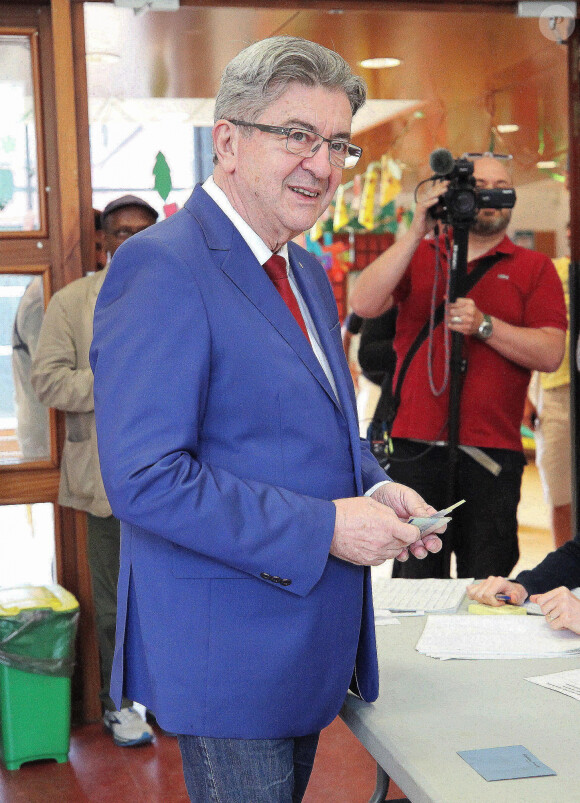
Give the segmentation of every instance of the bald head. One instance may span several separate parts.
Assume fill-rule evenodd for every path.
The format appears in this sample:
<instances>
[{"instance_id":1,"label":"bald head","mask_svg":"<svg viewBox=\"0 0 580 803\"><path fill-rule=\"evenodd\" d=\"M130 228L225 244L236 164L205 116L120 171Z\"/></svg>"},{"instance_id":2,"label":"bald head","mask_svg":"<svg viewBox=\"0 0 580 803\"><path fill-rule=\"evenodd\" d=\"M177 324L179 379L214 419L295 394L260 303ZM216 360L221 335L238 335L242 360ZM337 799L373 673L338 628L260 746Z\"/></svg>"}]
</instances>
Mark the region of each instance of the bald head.
<instances>
[{"instance_id":1,"label":"bald head","mask_svg":"<svg viewBox=\"0 0 580 803\"><path fill-rule=\"evenodd\" d=\"M478 189L504 189L513 187L512 179L505 160L485 156L474 160L474 170L473 175ZM494 236L504 232L509 224L511 217L511 209L480 209L470 228L474 234Z\"/></svg>"},{"instance_id":2,"label":"bald head","mask_svg":"<svg viewBox=\"0 0 580 803\"><path fill-rule=\"evenodd\" d=\"M479 187L479 182L486 182L481 185L487 188L492 188L496 187L501 188L512 187L513 185L510 171L508 167L509 161L488 156L483 156L474 160L474 176Z\"/></svg>"}]
</instances>

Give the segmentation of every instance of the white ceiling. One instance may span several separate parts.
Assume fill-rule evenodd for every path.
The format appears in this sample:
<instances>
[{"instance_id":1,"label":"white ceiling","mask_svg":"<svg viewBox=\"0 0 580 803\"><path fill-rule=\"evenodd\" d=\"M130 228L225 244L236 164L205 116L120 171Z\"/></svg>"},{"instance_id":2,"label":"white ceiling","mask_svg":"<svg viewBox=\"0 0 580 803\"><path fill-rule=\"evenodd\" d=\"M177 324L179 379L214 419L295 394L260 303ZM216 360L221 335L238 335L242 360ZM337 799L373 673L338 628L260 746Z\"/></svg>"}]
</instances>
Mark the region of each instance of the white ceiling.
<instances>
[{"instance_id":1,"label":"white ceiling","mask_svg":"<svg viewBox=\"0 0 580 803\"><path fill-rule=\"evenodd\" d=\"M109 122L116 120L132 122L180 120L202 125L212 125L212 103L224 66L240 49L255 40L276 34L301 35L337 50L368 83L370 101L354 120L354 132L364 149L364 159L376 160L385 150L406 166L405 179L414 182L425 169L431 151L446 146L454 155L491 149L513 155L515 183L527 183L547 176L535 166L540 159L556 159L561 170L565 165L568 140L567 101L567 47L548 38L537 19L517 19L512 9L484 3L440 11L444 4L368 4L339 11L325 4L317 8L216 7L188 4L176 11L139 13L104 2L85 3L91 121ZM373 72L359 66L363 58L389 55L402 59L401 67ZM499 134L497 124L514 121L521 127L516 134ZM113 54L113 59L93 57L98 52ZM421 107L422 115L412 114Z\"/></svg>"}]
</instances>

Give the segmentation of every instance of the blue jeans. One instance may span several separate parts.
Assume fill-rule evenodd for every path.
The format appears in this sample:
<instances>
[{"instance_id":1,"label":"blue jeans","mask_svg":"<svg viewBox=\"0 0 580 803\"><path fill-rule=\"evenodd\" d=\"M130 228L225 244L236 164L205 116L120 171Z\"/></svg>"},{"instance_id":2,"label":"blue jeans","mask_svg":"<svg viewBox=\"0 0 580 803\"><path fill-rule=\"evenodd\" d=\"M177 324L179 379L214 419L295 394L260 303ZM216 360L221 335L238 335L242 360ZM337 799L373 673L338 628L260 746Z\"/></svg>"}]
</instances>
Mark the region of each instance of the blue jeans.
<instances>
[{"instance_id":1,"label":"blue jeans","mask_svg":"<svg viewBox=\"0 0 580 803\"><path fill-rule=\"evenodd\" d=\"M184 776L191 803L300 803L307 787L315 757L319 737L319 733L301 737L284 739L229 739L179 735L178 740L182 756Z\"/></svg>"}]
</instances>

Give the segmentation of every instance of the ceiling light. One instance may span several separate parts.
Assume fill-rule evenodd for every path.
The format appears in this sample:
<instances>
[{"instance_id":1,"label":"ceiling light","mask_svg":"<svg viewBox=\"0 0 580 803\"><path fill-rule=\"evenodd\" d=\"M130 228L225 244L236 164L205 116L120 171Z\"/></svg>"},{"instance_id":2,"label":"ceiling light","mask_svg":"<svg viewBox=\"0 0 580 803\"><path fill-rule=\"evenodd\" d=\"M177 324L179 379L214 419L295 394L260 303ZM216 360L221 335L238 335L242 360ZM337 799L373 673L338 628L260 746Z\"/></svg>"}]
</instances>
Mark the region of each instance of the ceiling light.
<instances>
[{"instance_id":1,"label":"ceiling light","mask_svg":"<svg viewBox=\"0 0 580 803\"><path fill-rule=\"evenodd\" d=\"M549 161L538 161L536 166L540 169L552 169L557 167L557 162L552 160L547 160Z\"/></svg>"},{"instance_id":2,"label":"ceiling light","mask_svg":"<svg viewBox=\"0 0 580 803\"><path fill-rule=\"evenodd\" d=\"M134 9L136 13L148 11L175 11L179 10L179 0L113 0L115 6L120 7L130 8Z\"/></svg>"},{"instance_id":3,"label":"ceiling light","mask_svg":"<svg viewBox=\"0 0 580 803\"><path fill-rule=\"evenodd\" d=\"M120 56L118 53L106 52L86 52L86 58L87 62L91 63L100 64L108 64L115 63L120 60Z\"/></svg>"},{"instance_id":4,"label":"ceiling light","mask_svg":"<svg viewBox=\"0 0 580 803\"><path fill-rule=\"evenodd\" d=\"M86 59L89 64L111 64L119 61L121 57L122 42L121 31L122 20L131 12L123 12L110 5L90 3L84 3L84 14L86 37Z\"/></svg>"},{"instance_id":5,"label":"ceiling light","mask_svg":"<svg viewBox=\"0 0 580 803\"><path fill-rule=\"evenodd\" d=\"M500 124L496 127L498 132L503 134L512 133L519 131L519 125L515 124Z\"/></svg>"},{"instance_id":6,"label":"ceiling light","mask_svg":"<svg viewBox=\"0 0 580 803\"><path fill-rule=\"evenodd\" d=\"M360 66L370 69L375 69L390 68L398 66L401 64L401 60L396 58L390 58L386 57L384 58L375 58L365 59L360 62Z\"/></svg>"},{"instance_id":7,"label":"ceiling light","mask_svg":"<svg viewBox=\"0 0 580 803\"><path fill-rule=\"evenodd\" d=\"M572 2L560 1L557 5L552 2L546 2L545 0L538 2L523 0L525 1L517 3L517 16L521 18L561 17L566 16L574 19L577 15L577 2Z\"/></svg>"}]
</instances>

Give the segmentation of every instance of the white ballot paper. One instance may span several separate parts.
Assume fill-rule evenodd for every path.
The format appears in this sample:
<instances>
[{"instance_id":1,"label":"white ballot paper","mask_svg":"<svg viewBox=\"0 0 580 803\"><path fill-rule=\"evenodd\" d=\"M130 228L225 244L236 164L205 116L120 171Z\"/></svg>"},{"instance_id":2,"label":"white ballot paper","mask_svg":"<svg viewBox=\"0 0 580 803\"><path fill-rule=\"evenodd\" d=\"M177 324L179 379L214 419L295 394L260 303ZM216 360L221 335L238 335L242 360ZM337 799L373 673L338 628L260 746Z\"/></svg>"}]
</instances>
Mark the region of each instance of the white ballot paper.
<instances>
[{"instance_id":1,"label":"white ballot paper","mask_svg":"<svg viewBox=\"0 0 580 803\"><path fill-rule=\"evenodd\" d=\"M455 613L464 598L467 585L473 582L473 578L452 579L430 578L417 579L373 577L372 582L374 607L375 611L375 624L382 624L378 617L389 612L397 616L404 615L422 615L426 613Z\"/></svg>"},{"instance_id":2,"label":"white ballot paper","mask_svg":"<svg viewBox=\"0 0 580 803\"><path fill-rule=\"evenodd\" d=\"M552 631L543 618L530 616L472 616L460 615L431 615L427 617L425 627L416 647L417 651L428 656L443 659L502 659L560 657L580 657L580 636L568 631Z\"/></svg>"},{"instance_id":3,"label":"white ballot paper","mask_svg":"<svg viewBox=\"0 0 580 803\"><path fill-rule=\"evenodd\" d=\"M529 681L553 690L560 692L577 700L580 700L580 669L575 669L546 675L524 678Z\"/></svg>"},{"instance_id":4,"label":"white ballot paper","mask_svg":"<svg viewBox=\"0 0 580 803\"><path fill-rule=\"evenodd\" d=\"M421 517L413 516L408 519L408 523L412 524L418 527L421 534L427 533L428 530L430 532L434 529L436 529L444 523L448 523L451 519L451 517L447 515L459 506L466 502L464 498L450 506L437 512L431 516L427 517Z\"/></svg>"}]
</instances>

